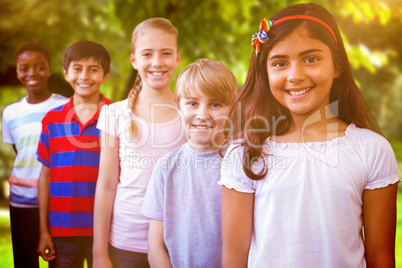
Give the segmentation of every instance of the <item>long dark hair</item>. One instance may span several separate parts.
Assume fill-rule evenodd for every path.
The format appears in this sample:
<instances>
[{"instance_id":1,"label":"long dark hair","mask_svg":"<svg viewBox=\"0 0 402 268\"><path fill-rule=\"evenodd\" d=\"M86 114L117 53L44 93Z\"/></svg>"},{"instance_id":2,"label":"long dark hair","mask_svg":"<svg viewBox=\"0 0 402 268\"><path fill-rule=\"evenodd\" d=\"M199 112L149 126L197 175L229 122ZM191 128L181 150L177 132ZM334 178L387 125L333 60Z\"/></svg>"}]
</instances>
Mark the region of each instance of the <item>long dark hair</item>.
<instances>
[{"instance_id":1,"label":"long dark hair","mask_svg":"<svg viewBox=\"0 0 402 268\"><path fill-rule=\"evenodd\" d=\"M268 170L267 166L258 172L252 170L253 163L260 160L264 161L264 156L268 153L263 150L263 145L270 135L282 135L290 129L291 123L291 116L289 110L278 102L271 94L267 71L267 57L272 48L280 41L287 37L294 31L301 28L307 33L310 38L318 40L328 46L331 52L335 67L342 74L334 79L330 95L330 104L338 100L338 117L348 124L353 123L358 127L370 129L382 135L381 131L377 123L354 80L349 63L344 45L336 22L332 15L322 6L312 3L291 5L280 11L269 20L274 20L293 15L308 15L319 19L327 24L334 32L336 40L329 30L321 24L315 21L300 19L292 19L281 22L272 27L268 32L269 41L260 45L260 51L257 56L252 53L250 64L245 83L241 88L236 100L230 109L229 116L232 125L227 133L226 145L235 140L239 140L244 147L243 168L246 175L253 180L258 180L264 178ZM266 125L276 120L273 126ZM256 131L264 128L264 131Z\"/></svg>"}]
</instances>

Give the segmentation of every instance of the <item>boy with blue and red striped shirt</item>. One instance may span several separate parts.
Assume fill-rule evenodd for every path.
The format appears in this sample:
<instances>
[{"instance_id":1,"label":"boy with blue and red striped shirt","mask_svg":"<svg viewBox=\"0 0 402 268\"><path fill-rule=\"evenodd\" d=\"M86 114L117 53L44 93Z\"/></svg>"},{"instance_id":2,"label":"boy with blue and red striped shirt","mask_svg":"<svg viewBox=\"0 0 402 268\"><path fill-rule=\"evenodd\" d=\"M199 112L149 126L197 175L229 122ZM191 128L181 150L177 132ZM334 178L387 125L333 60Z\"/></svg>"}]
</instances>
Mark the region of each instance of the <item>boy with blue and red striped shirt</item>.
<instances>
[{"instance_id":1,"label":"boy with blue and red striped shirt","mask_svg":"<svg viewBox=\"0 0 402 268\"><path fill-rule=\"evenodd\" d=\"M106 82L110 73L110 56L106 49L98 43L87 41L81 41L71 45L65 52L63 72L75 92L69 102L48 112L42 121L42 131L38 148L38 159L43 165L38 187L39 192L40 236L38 251L44 260L49 261L49 267L82 267L86 258L88 267L92 266L93 207L96 184L98 175L100 151L100 133L96 126L101 106L112 103L99 92L100 85Z\"/></svg>"}]
</instances>

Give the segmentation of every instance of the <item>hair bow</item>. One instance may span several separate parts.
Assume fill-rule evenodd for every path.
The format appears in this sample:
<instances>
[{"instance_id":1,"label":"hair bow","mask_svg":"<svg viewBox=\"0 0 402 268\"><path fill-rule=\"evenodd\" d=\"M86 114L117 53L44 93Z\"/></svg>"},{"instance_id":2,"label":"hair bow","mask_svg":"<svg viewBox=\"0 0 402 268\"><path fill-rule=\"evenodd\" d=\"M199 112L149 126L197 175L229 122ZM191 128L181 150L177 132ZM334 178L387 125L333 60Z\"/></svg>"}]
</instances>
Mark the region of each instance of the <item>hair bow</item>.
<instances>
[{"instance_id":1,"label":"hair bow","mask_svg":"<svg viewBox=\"0 0 402 268\"><path fill-rule=\"evenodd\" d=\"M269 21L265 19L265 16L261 21L258 33L256 33L252 36L252 40L251 44L253 47L256 53L257 56L260 50L260 43L266 43L268 40L267 32L269 31L273 23L273 21Z\"/></svg>"},{"instance_id":2,"label":"hair bow","mask_svg":"<svg viewBox=\"0 0 402 268\"><path fill-rule=\"evenodd\" d=\"M252 37L252 43L251 43L255 51L257 56L260 50L260 43L266 43L268 40L267 32L271 29L271 27L280 23L284 21L296 19L309 20L314 21L320 24L326 28L332 35L334 39L336 45L338 45L336 35L330 26L323 21L317 18L311 16L305 15L299 15L295 14L297 15L292 15L284 17L281 18L275 21L269 21L264 18L261 21L259 29L259 32L254 34Z\"/></svg>"}]
</instances>

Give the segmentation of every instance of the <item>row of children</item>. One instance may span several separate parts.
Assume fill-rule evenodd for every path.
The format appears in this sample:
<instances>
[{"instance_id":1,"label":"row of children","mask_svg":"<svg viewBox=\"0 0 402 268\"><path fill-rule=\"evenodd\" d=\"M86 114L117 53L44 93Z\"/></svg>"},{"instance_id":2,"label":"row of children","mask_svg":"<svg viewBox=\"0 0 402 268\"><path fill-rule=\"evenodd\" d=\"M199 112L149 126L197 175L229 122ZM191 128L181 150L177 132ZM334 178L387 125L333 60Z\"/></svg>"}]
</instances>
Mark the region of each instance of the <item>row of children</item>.
<instances>
[{"instance_id":1,"label":"row of children","mask_svg":"<svg viewBox=\"0 0 402 268\"><path fill-rule=\"evenodd\" d=\"M74 96L64 105L67 100L47 92L46 81L50 74L49 55L31 44L17 51L17 75L28 90L28 97L6 108L3 115L3 141L16 146L17 158L10 180L11 187L10 208L14 253L16 267L38 267L33 250L38 245L38 253L53 267L81 267L85 258L92 267L307 267L392 267L395 263L396 202L398 170L394 154L355 84L338 27L332 15L320 5L309 3L287 7L268 20L262 19L259 30L251 39L254 50L245 84L238 91L235 76L221 63L203 58L184 68L177 81L174 95L170 89L170 81L180 61L177 30L167 19L153 18L140 23L133 32L131 62L139 74L127 99L113 104L99 93L99 86L108 79L110 58L104 47L92 42L77 42L65 52L64 75L75 90ZM28 157L33 158L40 131L40 139L37 154L42 166L28 167ZM40 227L33 223L38 221L35 188L38 183ZM28 239L32 248L24 250L18 246L27 244ZM35 228L40 228L40 237L35 236ZM31 262L22 263L31 254ZM41 132L38 126L43 116Z\"/></svg>"}]
</instances>

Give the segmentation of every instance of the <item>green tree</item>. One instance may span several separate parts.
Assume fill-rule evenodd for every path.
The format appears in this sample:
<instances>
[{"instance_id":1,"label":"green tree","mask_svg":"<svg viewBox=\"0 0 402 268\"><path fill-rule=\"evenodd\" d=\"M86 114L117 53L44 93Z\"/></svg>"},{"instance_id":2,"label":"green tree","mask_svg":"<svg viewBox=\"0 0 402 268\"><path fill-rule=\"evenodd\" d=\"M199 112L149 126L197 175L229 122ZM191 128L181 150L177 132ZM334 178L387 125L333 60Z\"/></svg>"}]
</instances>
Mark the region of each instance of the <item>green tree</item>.
<instances>
[{"instance_id":1,"label":"green tree","mask_svg":"<svg viewBox=\"0 0 402 268\"><path fill-rule=\"evenodd\" d=\"M182 62L177 73L186 65L198 58L206 57L224 62L235 74L240 84L244 81L252 49L250 45L252 34L258 30L258 26L262 17L268 18L286 6L307 1L282 0L156 0L139 1L133 0L102 0L88 1L72 0L68 1L54 0L21 0L17 1L3 0L0 4L1 15L0 24L0 72L14 64L14 51L20 45L29 41L36 41L44 44L50 49L54 73L61 74L64 50L72 43L79 40L92 40L102 43L110 52L112 59L111 77L104 88L106 96L118 101L126 97L136 75L129 61L131 50L130 39L133 28L144 19L156 16L167 17L179 30L179 44L182 57ZM336 1L316 0L315 2L324 6L335 16L343 33L353 71L371 108L389 137L402 137L401 119L394 116L392 111L401 111L397 96L401 95L400 78L402 39L400 32L402 3L398 0L340 0Z\"/></svg>"}]
</instances>

